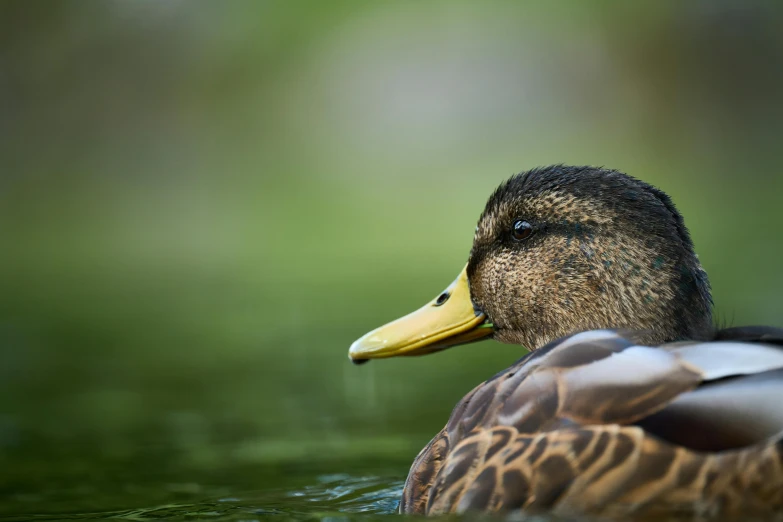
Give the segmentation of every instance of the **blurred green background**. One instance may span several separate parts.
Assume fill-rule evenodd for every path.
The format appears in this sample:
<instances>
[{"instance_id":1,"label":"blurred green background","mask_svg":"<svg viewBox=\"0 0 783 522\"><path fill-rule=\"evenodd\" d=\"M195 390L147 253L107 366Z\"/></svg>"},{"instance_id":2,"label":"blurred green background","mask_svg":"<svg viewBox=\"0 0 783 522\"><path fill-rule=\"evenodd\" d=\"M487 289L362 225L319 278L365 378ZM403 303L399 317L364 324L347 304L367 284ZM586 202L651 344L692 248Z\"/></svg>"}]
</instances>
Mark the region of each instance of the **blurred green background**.
<instances>
[{"instance_id":1,"label":"blurred green background","mask_svg":"<svg viewBox=\"0 0 783 522\"><path fill-rule=\"evenodd\" d=\"M282 510L289 487L311 484L325 473L388 477L387 486L397 489L418 449L444 424L454 403L473 386L520 356L520 349L488 342L424 358L377 361L355 368L346 360L349 343L368 330L419 306L446 287L466 261L477 217L494 186L515 172L550 163L608 165L667 190L682 211L712 282L719 320L734 324L783 324L780 146L783 135L783 11L773 2L450 2L116 1L0 2L0 514L81 512L143 507L279 488Z\"/></svg>"}]
</instances>

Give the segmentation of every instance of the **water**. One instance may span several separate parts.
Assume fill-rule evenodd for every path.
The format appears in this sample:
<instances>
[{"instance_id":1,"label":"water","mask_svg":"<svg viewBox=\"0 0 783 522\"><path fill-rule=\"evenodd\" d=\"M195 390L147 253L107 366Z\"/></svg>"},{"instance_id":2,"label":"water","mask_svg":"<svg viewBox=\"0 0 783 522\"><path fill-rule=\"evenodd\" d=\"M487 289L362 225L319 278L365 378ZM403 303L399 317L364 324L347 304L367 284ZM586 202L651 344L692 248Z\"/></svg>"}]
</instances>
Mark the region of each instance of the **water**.
<instances>
[{"instance_id":1,"label":"water","mask_svg":"<svg viewBox=\"0 0 783 522\"><path fill-rule=\"evenodd\" d=\"M428 405L425 417L410 409L397 412L387 386L377 379L388 371L384 367L355 368L346 360L342 343L339 356L313 366L303 361L288 369L286 357L271 365L264 348L250 353L242 362L244 373L226 357L176 366L154 364L145 372L133 367L140 362L139 350L122 353L93 354L80 365L66 367L67 358L36 358L33 364L13 364L26 350L7 350L5 359L7 372L0 382L0 520L256 520L271 517L281 520L348 519L389 516L395 514L405 477L416 453L447 419L450 399Z\"/></svg>"},{"instance_id":2,"label":"water","mask_svg":"<svg viewBox=\"0 0 783 522\"><path fill-rule=\"evenodd\" d=\"M301 487L282 487L251 491L235 491L229 497L219 488L212 490L194 483L162 485L174 497L167 503L129 509L48 513L31 512L22 514L0 517L3 521L28 520L99 520L103 519L122 520L149 520L153 519L182 520L207 519L217 521L250 521L273 516L277 519L310 519L339 520L358 515L386 515L395 513L403 482L387 477L365 476L353 476L346 474L318 475L312 483ZM70 492L54 490L38 497L17 499L20 506L26 503L40 506L48 496L55 497ZM176 495L193 496L199 500L176 500ZM78 490L69 494L79 494Z\"/></svg>"},{"instance_id":3,"label":"water","mask_svg":"<svg viewBox=\"0 0 783 522\"><path fill-rule=\"evenodd\" d=\"M167 469L167 463L159 460L129 459L122 462L102 461L83 456L78 462L52 462L42 468L20 461L13 463L6 461L0 491L0 520L153 520L256 520L272 516L278 519L308 520L389 515L395 513L403 485L399 466L392 462L374 462L369 464L347 460L343 463L336 461L289 463L269 469L233 463L208 469ZM337 471L351 468L353 473Z\"/></svg>"}]
</instances>

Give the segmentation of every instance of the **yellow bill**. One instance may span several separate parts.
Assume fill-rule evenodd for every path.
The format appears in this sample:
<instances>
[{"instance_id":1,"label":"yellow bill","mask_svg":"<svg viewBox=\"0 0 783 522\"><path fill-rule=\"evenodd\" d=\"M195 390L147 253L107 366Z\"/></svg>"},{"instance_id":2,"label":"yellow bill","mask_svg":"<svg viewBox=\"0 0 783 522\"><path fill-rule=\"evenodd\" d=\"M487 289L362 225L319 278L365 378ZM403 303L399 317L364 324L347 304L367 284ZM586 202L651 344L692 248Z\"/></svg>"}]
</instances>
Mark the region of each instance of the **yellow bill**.
<instances>
[{"instance_id":1,"label":"yellow bill","mask_svg":"<svg viewBox=\"0 0 783 522\"><path fill-rule=\"evenodd\" d=\"M354 363L361 363L374 358L423 355L461 344L473 342L490 336L493 332L491 325L485 324L486 318L484 314L475 310L471 299L466 269L467 265L452 284L435 299L414 312L369 332L351 345L348 356Z\"/></svg>"}]
</instances>

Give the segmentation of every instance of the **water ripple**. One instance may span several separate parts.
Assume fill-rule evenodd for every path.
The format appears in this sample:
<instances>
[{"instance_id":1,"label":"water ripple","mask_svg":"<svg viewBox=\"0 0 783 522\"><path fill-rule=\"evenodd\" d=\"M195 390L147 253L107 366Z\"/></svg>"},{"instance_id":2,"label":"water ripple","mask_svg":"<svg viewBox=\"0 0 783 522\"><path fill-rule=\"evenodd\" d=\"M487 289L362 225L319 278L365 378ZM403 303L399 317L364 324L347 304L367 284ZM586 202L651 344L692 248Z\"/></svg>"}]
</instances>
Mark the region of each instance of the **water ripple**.
<instances>
[{"instance_id":1,"label":"water ripple","mask_svg":"<svg viewBox=\"0 0 783 522\"><path fill-rule=\"evenodd\" d=\"M195 503L170 504L124 510L87 513L39 514L27 514L23 516L0 517L0 521L7 522L21 520L108 520L147 521L157 519L189 521L196 519L205 519L218 522L259 520L271 516L293 520L322 520L326 522L341 522L367 516L371 517L395 514L404 481L375 476L355 476L347 474L319 475L314 483L297 489L269 489L262 491L235 493Z\"/></svg>"}]
</instances>

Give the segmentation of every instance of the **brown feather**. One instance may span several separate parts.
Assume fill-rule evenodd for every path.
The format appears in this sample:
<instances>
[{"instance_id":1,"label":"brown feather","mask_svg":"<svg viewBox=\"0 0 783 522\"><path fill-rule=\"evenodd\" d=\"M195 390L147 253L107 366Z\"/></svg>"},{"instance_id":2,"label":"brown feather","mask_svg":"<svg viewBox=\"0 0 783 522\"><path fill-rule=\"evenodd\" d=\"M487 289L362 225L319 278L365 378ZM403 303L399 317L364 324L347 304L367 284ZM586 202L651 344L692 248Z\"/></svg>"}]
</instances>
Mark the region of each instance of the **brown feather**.
<instances>
[{"instance_id":1,"label":"brown feather","mask_svg":"<svg viewBox=\"0 0 783 522\"><path fill-rule=\"evenodd\" d=\"M764 438L745 436L743 447L711 452L700 451L711 437L715 445L722 428L733 429L734 418L715 415L708 433L697 425L671 421L682 404L697 404L716 390L731 391L739 385L753 392L758 385L783 387L783 350L773 345L732 343L735 350L748 349L748 353L765 354L766 365L751 361L758 373L710 382L693 363L698 346L720 353L722 343L675 344L654 348L636 346L610 330L575 335L547 346L477 387L457 405L446 427L417 458L411 470L400 508L402 512L435 514L479 510L504 511L523 509L527 511L546 510L565 515L580 513L617 516L635 513L703 516L776 511L783 510L783 409L770 400L755 412L768 419ZM719 362L709 361L709 372L724 375ZM749 408L759 397L748 396Z\"/></svg>"}]
</instances>

